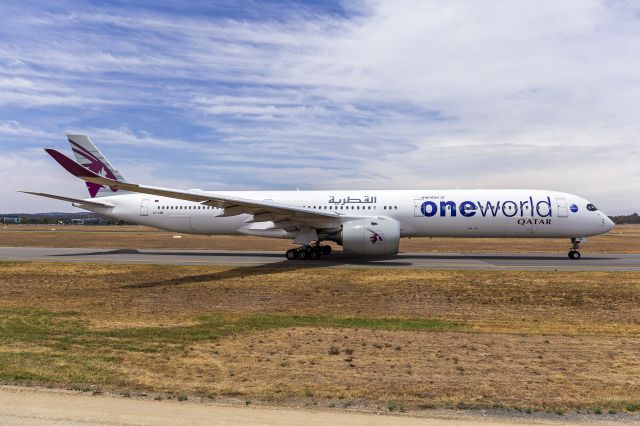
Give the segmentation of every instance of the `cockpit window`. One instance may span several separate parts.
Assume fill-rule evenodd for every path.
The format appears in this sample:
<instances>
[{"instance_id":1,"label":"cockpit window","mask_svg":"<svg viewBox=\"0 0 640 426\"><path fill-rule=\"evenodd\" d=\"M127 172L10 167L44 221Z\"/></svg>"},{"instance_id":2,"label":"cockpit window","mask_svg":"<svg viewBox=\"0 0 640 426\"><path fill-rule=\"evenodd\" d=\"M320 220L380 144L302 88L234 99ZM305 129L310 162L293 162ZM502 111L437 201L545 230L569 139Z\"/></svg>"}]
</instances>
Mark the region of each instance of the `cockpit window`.
<instances>
[{"instance_id":1,"label":"cockpit window","mask_svg":"<svg viewBox=\"0 0 640 426\"><path fill-rule=\"evenodd\" d=\"M587 204L587 210L592 211L596 211L598 210L595 205L591 204Z\"/></svg>"}]
</instances>

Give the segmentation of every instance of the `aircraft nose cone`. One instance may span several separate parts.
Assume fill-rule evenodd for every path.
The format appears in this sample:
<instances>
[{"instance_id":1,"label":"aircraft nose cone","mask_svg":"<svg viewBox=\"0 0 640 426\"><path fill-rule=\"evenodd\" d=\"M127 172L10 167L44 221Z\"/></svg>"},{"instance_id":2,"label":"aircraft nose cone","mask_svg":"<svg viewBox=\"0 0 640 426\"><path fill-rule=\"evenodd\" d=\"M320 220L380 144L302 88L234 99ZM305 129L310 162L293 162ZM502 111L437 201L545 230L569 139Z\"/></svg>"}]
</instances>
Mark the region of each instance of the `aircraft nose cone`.
<instances>
[{"instance_id":1,"label":"aircraft nose cone","mask_svg":"<svg viewBox=\"0 0 640 426\"><path fill-rule=\"evenodd\" d=\"M605 220L605 227L607 228L607 232L615 227L615 223L608 217L606 217Z\"/></svg>"}]
</instances>

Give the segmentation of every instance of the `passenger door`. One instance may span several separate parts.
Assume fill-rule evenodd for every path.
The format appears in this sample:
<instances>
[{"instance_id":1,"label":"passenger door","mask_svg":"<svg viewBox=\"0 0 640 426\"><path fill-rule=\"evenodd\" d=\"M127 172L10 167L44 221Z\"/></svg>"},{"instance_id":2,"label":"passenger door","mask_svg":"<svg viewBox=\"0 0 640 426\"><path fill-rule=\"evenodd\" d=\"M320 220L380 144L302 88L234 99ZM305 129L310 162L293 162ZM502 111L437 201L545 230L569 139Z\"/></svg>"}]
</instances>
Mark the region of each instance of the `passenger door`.
<instances>
[{"instance_id":1,"label":"passenger door","mask_svg":"<svg viewBox=\"0 0 640 426\"><path fill-rule=\"evenodd\" d=\"M568 216L568 212L566 200L563 198L556 198L557 216L563 218L561 217L566 217Z\"/></svg>"},{"instance_id":2,"label":"passenger door","mask_svg":"<svg viewBox=\"0 0 640 426\"><path fill-rule=\"evenodd\" d=\"M150 199L142 199L140 207L140 216L148 216L148 211Z\"/></svg>"}]
</instances>

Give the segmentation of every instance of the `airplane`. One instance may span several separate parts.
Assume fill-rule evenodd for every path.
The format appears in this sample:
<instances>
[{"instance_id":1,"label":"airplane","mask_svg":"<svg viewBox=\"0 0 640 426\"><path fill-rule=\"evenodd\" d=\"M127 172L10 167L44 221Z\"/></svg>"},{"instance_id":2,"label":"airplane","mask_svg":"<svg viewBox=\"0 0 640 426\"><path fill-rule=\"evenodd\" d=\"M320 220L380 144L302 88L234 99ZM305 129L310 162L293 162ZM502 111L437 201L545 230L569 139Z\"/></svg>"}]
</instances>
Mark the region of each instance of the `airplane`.
<instances>
[{"instance_id":1,"label":"airplane","mask_svg":"<svg viewBox=\"0 0 640 426\"><path fill-rule=\"evenodd\" d=\"M361 255L390 256L398 253L400 237L570 238L569 259L580 259L580 245L587 237L608 232L615 224L588 200L569 193L543 190L511 189L446 190L440 189L393 190L277 191L205 191L197 189L185 190L129 183L86 135L71 134L67 137L76 161L54 149L44 149L48 154L70 173L84 181L91 197L81 199L46 193L27 191L19 192L70 202L74 206L109 217L174 232L209 235L245 235L290 239L299 247L286 250L286 259L313 260L331 254L331 246L322 244L329 241L342 246L344 252Z\"/></svg>"}]
</instances>

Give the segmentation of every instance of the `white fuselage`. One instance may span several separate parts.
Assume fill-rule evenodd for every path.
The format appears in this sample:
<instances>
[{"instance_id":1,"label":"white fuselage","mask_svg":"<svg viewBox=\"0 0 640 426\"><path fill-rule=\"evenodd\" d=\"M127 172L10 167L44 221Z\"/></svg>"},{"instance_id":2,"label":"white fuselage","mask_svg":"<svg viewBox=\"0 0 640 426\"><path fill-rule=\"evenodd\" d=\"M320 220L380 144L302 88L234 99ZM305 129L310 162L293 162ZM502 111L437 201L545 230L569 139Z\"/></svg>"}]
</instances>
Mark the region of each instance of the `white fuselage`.
<instances>
[{"instance_id":1,"label":"white fuselage","mask_svg":"<svg viewBox=\"0 0 640 426\"><path fill-rule=\"evenodd\" d=\"M583 237L604 233L614 226L606 215L592 207L587 200L573 194L551 191L531 190L340 190L336 191L269 191L215 192L215 194L233 196L339 213L343 222L362 217L387 217L400 222L400 236L407 237ZM135 193L128 193L99 198L115 206L111 208L92 208L95 212L111 217L175 232L210 235L255 235L280 238L293 238L296 236L274 227L270 221L256 222L250 214L221 217L223 210L195 202Z\"/></svg>"}]
</instances>

